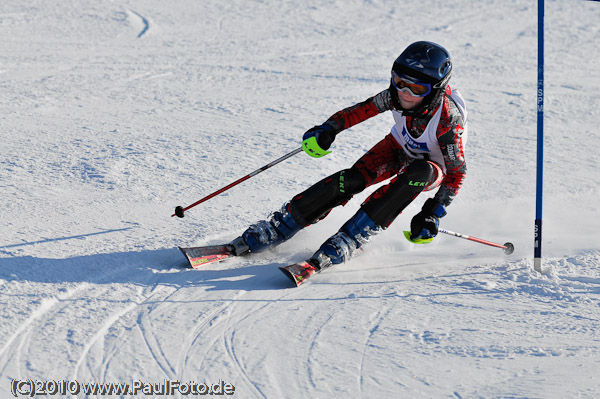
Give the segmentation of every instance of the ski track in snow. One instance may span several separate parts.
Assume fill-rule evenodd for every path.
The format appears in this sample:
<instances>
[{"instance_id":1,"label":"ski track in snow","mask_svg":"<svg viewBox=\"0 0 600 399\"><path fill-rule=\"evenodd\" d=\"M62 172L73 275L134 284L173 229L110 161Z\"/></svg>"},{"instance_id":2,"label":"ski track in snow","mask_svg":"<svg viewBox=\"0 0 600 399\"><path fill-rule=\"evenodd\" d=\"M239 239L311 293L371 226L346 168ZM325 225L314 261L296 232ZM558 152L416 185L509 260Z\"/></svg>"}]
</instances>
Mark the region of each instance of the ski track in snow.
<instances>
[{"instance_id":1,"label":"ski track in snow","mask_svg":"<svg viewBox=\"0 0 600 399\"><path fill-rule=\"evenodd\" d=\"M164 372L165 378L173 380L177 378L177 372L170 363L168 357L160 346L160 342L157 336L155 335L153 327L149 319L152 312L145 309L143 309L138 313L137 326L144 340L144 342L149 352L159 368Z\"/></svg>"},{"instance_id":2,"label":"ski track in snow","mask_svg":"<svg viewBox=\"0 0 600 399\"><path fill-rule=\"evenodd\" d=\"M75 365L71 380L84 380L83 376L80 376L80 369L86 361L90 351L98 342L104 338L108 330L122 317L133 310L137 305L136 303L132 303L107 319L98 331L95 333L84 347L80 356ZM88 364L88 367L92 368Z\"/></svg>"},{"instance_id":3,"label":"ski track in snow","mask_svg":"<svg viewBox=\"0 0 600 399\"><path fill-rule=\"evenodd\" d=\"M333 315L330 315L316 330L313 335L308 351L306 358L307 372L308 379L310 384L313 389L317 389L318 385L315 381L314 374L313 357L313 352L317 344L320 335L323 331L325 326L333 319Z\"/></svg>"},{"instance_id":4,"label":"ski track in snow","mask_svg":"<svg viewBox=\"0 0 600 399\"><path fill-rule=\"evenodd\" d=\"M232 306L236 303L235 301L245 293L240 292L230 300L224 300L223 306L217 306L215 310L210 312L201 322L195 325L185 342L180 353L179 369L181 373L188 368L188 362L191 356L191 350L197 350L197 346L203 348L203 354L200 365L201 366L208 354L214 347L224 336L222 321L223 318L228 318ZM202 339L211 338L211 343L207 346L202 345ZM214 335L210 334L215 330L219 331Z\"/></svg>"},{"instance_id":5,"label":"ski track in snow","mask_svg":"<svg viewBox=\"0 0 600 399\"><path fill-rule=\"evenodd\" d=\"M185 357L187 366L187 362L191 348L198 342L201 334L203 339L210 338L210 343L207 345L202 345L203 351L199 368L203 368L204 363L211 351L215 350L218 345L221 344L231 363L237 371L237 375L242 377L246 384L256 395L256 397L268 397L256 383L254 378L249 374L244 363L236 353L235 337L239 333L246 336L239 327L261 317L275 304L289 296L294 294L293 291L282 295L277 299L268 300L263 305L261 300L240 299L248 292L242 290L226 305L218 310L217 314L208 319L208 328L204 322L195 329L196 335L191 345L187 346ZM238 318L233 317L238 314L243 317ZM254 324L250 324L250 328L254 328ZM235 312L236 307L242 308Z\"/></svg>"},{"instance_id":6,"label":"ski track in snow","mask_svg":"<svg viewBox=\"0 0 600 399\"><path fill-rule=\"evenodd\" d=\"M136 11L130 9L126 9L127 13L131 15L136 17L140 22L143 27L137 36L138 39L145 35L148 31L150 29L150 25L148 19L141 14Z\"/></svg>"},{"instance_id":7,"label":"ski track in snow","mask_svg":"<svg viewBox=\"0 0 600 399\"><path fill-rule=\"evenodd\" d=\"M254 381L254 378L247 372L245 367L236 354L234 341L236 330L232 330L229 336L224 335L223 338L224 342L224 346L229 356L233 361L239 374L243 377L246 382L259 397L267 398L267 396L257 385Z\"/></svg>"},{"instance_id":8,"label":"ski track in snow","mask_svg":"<svg viewBox=\"0 0 600 399\"><path fill-rule=\"evenodd\" d=\"M374 321L371 328L369 325L368 334L363 345L362 350L359 366L359 370L358 374L359 380L359 385L358 389L359 393L358 397L362 398L364 394L364 389L363 385L365 380L365 376L369 374L365 366L365 358L370 346L370 343L378 330L382 322L389 314L391 310L391 306L387 306L382 309L378 311L376 315L373 318Z\"/></svg>"},{"instance_id":9,"label":"ski track in snow","mask_svg":"<svg viewBox=\"0 0 600 399\"><path fill-rule=\"evenodd\" d=\"M4 344L0 350L0 364L2 364L0 370L4 371L9 364L16 360L18 365L22 362L18 361L27 354L23 348L28 337L35 329L34 327L37 322L47 316L54 306L73 297L79 292L85 289L86 285L84 284L79 287L68 290L64 293L54 297L42 299L39 307L33 311L27 319L21 323L8 339L4 340ZM12 378L22 377L22 373L18 373L18 375ZM14 344L17 340L17 345Z\"/></svg>"}]
</instances>

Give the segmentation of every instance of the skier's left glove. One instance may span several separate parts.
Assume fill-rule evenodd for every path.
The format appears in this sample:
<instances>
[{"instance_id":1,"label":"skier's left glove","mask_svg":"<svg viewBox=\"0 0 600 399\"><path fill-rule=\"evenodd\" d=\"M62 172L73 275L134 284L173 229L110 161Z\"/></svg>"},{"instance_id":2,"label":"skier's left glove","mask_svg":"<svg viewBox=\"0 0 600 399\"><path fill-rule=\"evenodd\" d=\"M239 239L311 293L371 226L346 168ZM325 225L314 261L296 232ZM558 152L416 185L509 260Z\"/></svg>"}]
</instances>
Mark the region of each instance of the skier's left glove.
<instances>
[{"instance_id":1,"label":"skier's left glove","mask_svg":"<svg viewBox=\"0 0 600 399\"><path fill-rule=\"evenodd\" d=\"M417 243L426 243L431 242L438 233L439 221L440 218L446 215L446 211L443 205L431 198L424 203L421 211L412 218L411 225L411 230L410 241Z\"/></svg>"},{"instance_id":2,"label":"skier's left glove","mask_svg":"<svg viewBox=\"0 0 600 399\"><path fill-rule=\"evenodd\" d=\"M335 139L335 135L336 135L332 126L326 123L319 126L315 126L304 133L302 147L305 152L312 157L319 158L331 153L331 151L327 151Z\"/></svg>"}]
</instances>

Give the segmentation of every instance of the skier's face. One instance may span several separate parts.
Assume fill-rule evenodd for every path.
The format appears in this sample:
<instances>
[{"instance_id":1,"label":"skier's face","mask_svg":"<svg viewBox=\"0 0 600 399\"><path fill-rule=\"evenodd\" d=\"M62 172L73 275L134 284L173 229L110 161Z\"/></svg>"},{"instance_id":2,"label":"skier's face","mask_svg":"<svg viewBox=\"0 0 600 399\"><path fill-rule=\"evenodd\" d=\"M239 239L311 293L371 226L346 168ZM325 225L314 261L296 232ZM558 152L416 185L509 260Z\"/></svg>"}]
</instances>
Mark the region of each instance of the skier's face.
<instances>
[{"instance_id":1,"label":"skier's face","mask_svg":"<svg viewBox=\"0 0 600 399\"><path fill-rule=\"evenodd\" d=\"M425 97L417 97L411 94L410 91L406 90L403 91L397 90L398 95L400 104L403 109L409 110L419 106L423 101Z\"/></svg>"}]
</instances>

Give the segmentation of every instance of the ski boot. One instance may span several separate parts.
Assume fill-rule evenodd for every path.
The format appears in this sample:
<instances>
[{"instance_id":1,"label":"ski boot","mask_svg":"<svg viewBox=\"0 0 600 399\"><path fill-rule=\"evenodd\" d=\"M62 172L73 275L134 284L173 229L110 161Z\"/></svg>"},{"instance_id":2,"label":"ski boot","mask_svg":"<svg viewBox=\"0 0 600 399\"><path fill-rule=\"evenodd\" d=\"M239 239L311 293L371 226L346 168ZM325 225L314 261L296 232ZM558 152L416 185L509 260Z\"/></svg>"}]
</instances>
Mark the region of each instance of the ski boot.
<instances>
[{"instance_id":1,"label":"ski boot","mask_svg":"<svg viewBox=\"0 0 600 399\"><path fill-rule=\"evenodd\" d=\"M343 263L350 259L357 249L370 240L370 238L380 232L383 229L379 226L361 209L349 220L343 225L339 231L323 243L317 252L307 261L320 270L335 264Z\"/></svg>"},{"instance_id":2,"label":"ski boot","mask_svg":"<svg viewBox=\"0 0 600 399\"><path fill-rule=\"evenodd\" d=\"M296 222L290 213L289 204L285 203L280 210L271 214L267 220L262 220L252 225L239 237L234 240L229 244L233 249L234 254L239 256L250 252L253 253L261 252L277 245L289 239L304 227Z\"/></svg>"}]
</instances>

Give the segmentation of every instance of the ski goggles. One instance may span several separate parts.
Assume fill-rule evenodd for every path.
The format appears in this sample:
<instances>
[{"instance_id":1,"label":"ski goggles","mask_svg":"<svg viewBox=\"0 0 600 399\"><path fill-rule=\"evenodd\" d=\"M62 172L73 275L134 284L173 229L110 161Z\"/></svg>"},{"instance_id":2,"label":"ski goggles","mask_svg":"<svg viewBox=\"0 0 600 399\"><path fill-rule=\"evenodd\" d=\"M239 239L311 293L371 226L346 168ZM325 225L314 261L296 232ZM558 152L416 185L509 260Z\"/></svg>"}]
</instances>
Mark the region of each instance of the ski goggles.
<instances>
[{"instance_id":1,"label":"ski goggles","mask_svg":"<svg viewBox=\"0 0 600 399\"><path fill-rule=\"evenodd\" d=\"M412 96L419 97L423 97L431 93L432 85L428 83L419 80L405 75L400 75L393 71L392 74L392 83L395 88L399 91L404 92L409 92Z\"/></svg>"}]
</instances>

